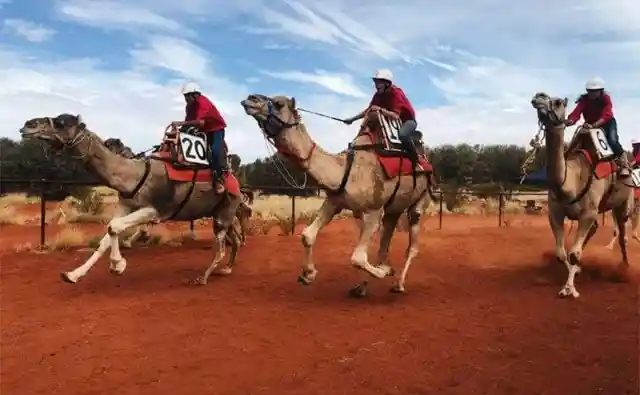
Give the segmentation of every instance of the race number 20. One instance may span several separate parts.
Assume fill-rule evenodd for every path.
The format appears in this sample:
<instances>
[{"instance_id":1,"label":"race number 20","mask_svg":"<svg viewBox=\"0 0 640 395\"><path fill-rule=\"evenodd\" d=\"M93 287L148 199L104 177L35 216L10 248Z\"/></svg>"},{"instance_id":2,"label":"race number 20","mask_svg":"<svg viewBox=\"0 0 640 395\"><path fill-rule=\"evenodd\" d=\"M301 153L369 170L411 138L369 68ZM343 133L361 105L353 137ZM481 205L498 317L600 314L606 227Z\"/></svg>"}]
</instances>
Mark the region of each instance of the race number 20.
<instances>
[{"instance_id":1,"label":"race number 20","mask_svg":"<svg viewBox=\"0 0 640 395\"><path fill-rule=\"evenodd\" d=\"M186 161L190 163L204 165L208 165L206 143L205 139L203 137L187 134L181 134L180 138L180 142L183 154Z\"/></svg>"}]
</instances>

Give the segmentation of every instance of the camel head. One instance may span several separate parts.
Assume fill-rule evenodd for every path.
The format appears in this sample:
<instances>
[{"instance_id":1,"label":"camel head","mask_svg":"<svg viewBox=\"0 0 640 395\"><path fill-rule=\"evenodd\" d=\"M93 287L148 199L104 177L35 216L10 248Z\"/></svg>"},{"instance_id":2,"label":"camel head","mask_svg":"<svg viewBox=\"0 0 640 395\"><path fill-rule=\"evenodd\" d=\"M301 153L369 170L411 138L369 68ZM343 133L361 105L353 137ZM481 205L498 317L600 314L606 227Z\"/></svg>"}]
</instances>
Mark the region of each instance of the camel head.
<instances>
[{"instance_id":1,"label":"camel head","mask_svg":"<svg viewBox=\"0 0 640 395\"><path fill-rule=\"evenodd\" d=\"M536 109L539 121L547 127L554 127L563 124L566 118L568 99L566 98L562 99L557 97L551 97L545 93L539 92L534 95L531 101L532 106Z\"/></svg>"},{"instance_id":2,"label":"camel head","mask_svg":"<svg viewBox=\"0 0 640 395\"><path fill-rule=\"evenodd\" d=\"M75 145L80 141L80 137L86 129L86 125L83 123L80 115L75 116L70 114L61 114L53 118L48 117L40 118L36 118L26 121L20 132L23 138L36 138L50 142L56 148L71 147Z\"/></svg>"},{"instance_id":3,"label":"camel head","mask_svg":"<svg viewBox=\"0 0 640 395\"><path fill-rule=\"evenodd\" d=\"M296 109L295 97L290 98L283 96L268 97L260 94L253 94L244 99L241 103L246 113L254 118L258 123L263 131L268 137L275 138L285 130L292 128L300 124L300 118Z\"/></svg>"},{"instance_id":4,"label":"camel head","mask_svg":"<svg viewBox=\"0 0 640 395\"><path fill-rule=\"evenodd\" d=\"M134 158L135 154L131 150L129 147L125 146L121 140L117 138L110 138L104 141L105 146L111 151L126 158Z\"/></svg>"}]
</instances>

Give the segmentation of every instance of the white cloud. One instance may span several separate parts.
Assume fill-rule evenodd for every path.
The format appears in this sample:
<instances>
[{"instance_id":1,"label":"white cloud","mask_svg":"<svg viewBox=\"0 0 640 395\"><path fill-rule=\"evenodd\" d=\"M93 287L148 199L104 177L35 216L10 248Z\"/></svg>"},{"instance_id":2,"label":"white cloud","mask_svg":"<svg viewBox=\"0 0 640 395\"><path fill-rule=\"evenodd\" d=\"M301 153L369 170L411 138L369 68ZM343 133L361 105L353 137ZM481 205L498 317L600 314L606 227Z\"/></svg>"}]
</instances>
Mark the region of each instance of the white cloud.
<instances>
[{"instance_id":1,"label":"white cloud","mask_svg":"<svg viewBox=\"0 0 640 395\"><path fill-rule=\"evenodd\" d=\"M116 29L129 30L141 28L158 31L168 31L176 34L183 33L185 34L193 32L184 28L182 25L171 19L160 15L148 9L136 6L129 2L92 0L68 0L57 3L57 11L67 19L90 26L108 29Z\"/></svg>"},{"instance_id":2,"label":"white cloud","mask_svg":"<svg viewBox=\"0 0 640 395\"><path fill-rule=\"evenodd\" d=\"M8 30L24 38L29 41L36 43L44 42L52 38L55 33L55 31L42 25L22 19L6 19L4 22L4 30Z\"/></svg>"},{"instance_id":3,"label":"white cloud","mask_svg":"<svg viewBox=\"0 0 640 395\"><path fill-rule=\"evenodd\" d=\"M353 81L352 77L348 75L344 75L330 74L322 70L317 70L314 74L297 71L288 71L278 72L262 71L262 73L271 77L286 80L298 82L310 83L318 85L337 93L344 95L358 98L362 98L368 95L358 88Z\"/></svg>"},{"instance_id":4,"label":"white cloud","mask_svg":"<svg viewBox=\"0 0 640 395\"><path fill-rule=\"evenodd\" d=\"M186 40L164 36L153 36L149 41L149 46L145 48L130 51L132 59L137 67L146 68L162 68L173 71L184 77L194 79L202 79L206 77L211 66L209 57L206 51Z\"/></svg>"}]
</instances>

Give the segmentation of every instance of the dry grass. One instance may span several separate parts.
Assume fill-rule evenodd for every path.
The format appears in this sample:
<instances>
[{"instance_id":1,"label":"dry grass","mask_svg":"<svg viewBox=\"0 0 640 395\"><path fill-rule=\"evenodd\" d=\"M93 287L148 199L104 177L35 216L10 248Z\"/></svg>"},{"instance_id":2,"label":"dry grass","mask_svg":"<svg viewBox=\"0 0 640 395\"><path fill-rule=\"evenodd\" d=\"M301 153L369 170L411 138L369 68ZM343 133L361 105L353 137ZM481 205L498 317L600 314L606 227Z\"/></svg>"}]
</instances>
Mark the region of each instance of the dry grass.
<instances>
[{"instance_id":1,"label":"dry grass","mask_svg":"<svg viewBox=\"0 0 640 395\"><path fill-rule=\"evenodd\" d=\"M9 205L30 204L39 204L40 200L38 196L33 196L29 197L24 193L11 193L0 197L0 206L4 207Z\"/></svg>"},{"instance_id":2,"label":"dry grass","mask_svg":"<svg viewBox=\"0 0 640 395\"><path fill-rule=\"evenodd\" d=\"M25 215L19 214L15 208L7 205L1 207L0 212L0 225L24 225L33 219Z\"/></svg>"},{"instance_id":3,"label":"dry grass","mask_svg":"<svg viewBox=\"0 0 640 395\"><path fill-rule=\"evenodd\" d=\"M108 223L116 207L117 194L114 190L104 187L97 187L89 190L82 196L69 197L56 208L48 212L47 222L62 224L91 223ZM291 235L294 225L291 220L291 197L279 195L262 195L256 197L252 206L253 214L247 225L246 234L251 235L263 235L272 234ZM443 215L453 214L474 216L479 215L497 215L499 204L496 198L480 198L468 195L453 196L449 194L443 203ZM37 203L38 199L28 198L23 194L12 194L2 198L5 203L0 214L0 224L24 224L38 220L37 216L31 219L19 214L14 205ZM505 201L504 214L542 214L546 211L540 195L514 196L514 199ZM321 206L324 197L313 196L305 198L297 197L295 201L295 226L310 224ZM190 232L172 232L162 225L153 226L147 245L181 245L185 240L194 238ZM61 236L62 240L56 240L55 244L61 246L55 248L67 248L64 240L69 239L75 242L71 235L78 233L77 229L70 225L69 232ZM437 215L441 204L437 199L426 208L425 215ZM526 209L526 200L535 200L542 209L538 211ZM402 215L397 229L403 231L407 229L406 216ZM337 215L337 218L347 218L352 216L351 211L345 210ZM101 238L89 239L89 246L96 248ZM130 237L137 229L132 229L122 236L123 240ZM195 226L201 226L204 219L195 221Z\"/></svg>"},{"instance_id":4,"label":"dry grass","mask_svg":"<svg viewBox=\"0 0 640 395\"><path fill-rule=\"evenodd\" d=\"M79 229L75 227L68 227L63 229L56 234L53 239L48 245L52 250L67 250L74 247L79 247L83 245L85 240L85 234Z\"/></svg>"}]
</instances>

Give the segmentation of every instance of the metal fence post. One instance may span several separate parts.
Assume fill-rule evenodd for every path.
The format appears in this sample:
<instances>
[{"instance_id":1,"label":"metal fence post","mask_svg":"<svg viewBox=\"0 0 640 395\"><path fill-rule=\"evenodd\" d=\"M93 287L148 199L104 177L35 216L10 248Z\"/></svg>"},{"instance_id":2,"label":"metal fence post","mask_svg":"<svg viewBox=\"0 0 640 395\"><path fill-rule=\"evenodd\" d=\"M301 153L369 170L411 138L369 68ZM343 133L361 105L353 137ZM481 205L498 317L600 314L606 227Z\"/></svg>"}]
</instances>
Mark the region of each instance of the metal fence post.
<instances>
[{"instance_id":1,"label":"metal fence post","mask_svg":"<svg viewBox=\"0 0 640 395\"><path fill-rule=\"evenodd\" d=\"M46 195L45 193L46 189L45 185L46 185L44 178L40 184L40 236L39 249L44 250L46 247Z\"/></svg>"},{"instance_id":2,"label":"metal fence post","mask_svg":"<svg viewBox=\"0 0 640 395\"><path fill-rule=\"evenodd\" d=\"M294 235L295 233L296 220L295 211L295 203L296 197L297 196L293 195L291 197L291 224L292 228L291 231L291 235Z\"/></svg>"},{"instance_id":3,"label":"metal fence post","mask_svg":"<svg viewBox=\"0 0 640 395\"><path fill-rule=\"evenodd\" d=\"M498 223L499 227L502 227L503 221L504 201L504 196L502 192L500 192L499 195L499 204L498 219Z\"/></svg>"},{"instance_id":4,"label":"metal fence post","mask_svg":"<svg viewBox=\"0 0 640 395\"><path fill-rule=\"evenodd\" d=\"M439 217L439 230L443 229L442 228L443 222L443 193L441 190L439 193L439 211L438 209Z\"/></svg>"}]
</instances>

